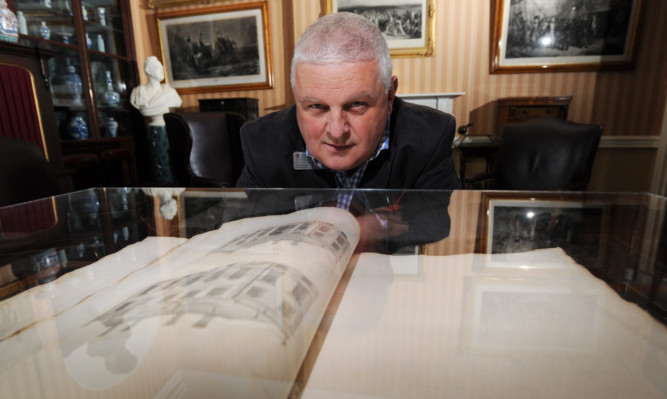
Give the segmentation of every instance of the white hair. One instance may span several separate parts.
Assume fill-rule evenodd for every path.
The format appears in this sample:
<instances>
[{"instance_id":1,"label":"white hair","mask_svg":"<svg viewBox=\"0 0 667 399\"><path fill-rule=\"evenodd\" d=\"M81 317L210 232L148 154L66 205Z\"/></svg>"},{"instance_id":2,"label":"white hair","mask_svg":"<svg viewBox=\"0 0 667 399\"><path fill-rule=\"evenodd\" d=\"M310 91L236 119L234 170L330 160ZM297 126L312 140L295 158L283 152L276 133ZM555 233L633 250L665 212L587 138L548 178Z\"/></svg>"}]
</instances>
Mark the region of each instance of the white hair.
<instances>
[{"instance_id":1,"label":"white hair","mask_svg":"<svg viewBox=\"0 0 667 399\"><path fill-rule=\"evenodd\" d=\"M353 13L341 12L327 15L319 19L306 29L297 42L291 64L290 79L291 87L295 88L295 73L296 65L300 63L325 64L367 62L373 61L377 63L379 79L387 91L392 85L392 66L387 42L378 27L368 19Z\"/></svg>"}]
</instances>

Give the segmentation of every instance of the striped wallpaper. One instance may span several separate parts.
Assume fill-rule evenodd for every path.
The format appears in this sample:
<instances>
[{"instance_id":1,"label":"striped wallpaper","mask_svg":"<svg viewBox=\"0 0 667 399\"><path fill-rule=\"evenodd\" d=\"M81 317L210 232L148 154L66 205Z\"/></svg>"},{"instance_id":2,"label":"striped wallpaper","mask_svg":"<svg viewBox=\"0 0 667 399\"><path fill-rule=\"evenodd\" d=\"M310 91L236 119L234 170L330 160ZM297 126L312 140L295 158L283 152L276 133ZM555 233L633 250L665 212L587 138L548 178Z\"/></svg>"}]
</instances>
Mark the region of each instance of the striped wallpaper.
<instances>
[{"instance_id":1,"label":"striped wallpaper","mask_svg":"<svg viewBox=\"0 0 667 399\"><path fill-rule=\"evenodd\" d=\"M493 129L495 117L495 99L503 97L528 96L573 95L569 118L574 121L603 124L605 136L659 136L666 95L665 84L667 57L662 39L666 38L667 0L645 0L636 52L635 70L626 71L496 74L489 74L490 54L491 0L435 0L436 10L435 54L430 57L399 58L393 61L395 73L399 78L399 93L466 92L464 96L455 99L453 112L460 124L474 122L473 133L486 133ZM268 0L269 23L274 79L273 89L183 95L184 107L196 107L200 98L241 97L257 97L260 102L260 115L292 103L289 87L289 60L285 57L302 31L323 12L327 0ZM147 55L160 55L154 11L146 8L146 2L132 2L137 58L140 64ZM214 3L232 5L249 1L225 0ZM206 8L206 5L191 5L179 9ZM283 10L291 11L287 16Z\"/></svg>"}]
</instances>

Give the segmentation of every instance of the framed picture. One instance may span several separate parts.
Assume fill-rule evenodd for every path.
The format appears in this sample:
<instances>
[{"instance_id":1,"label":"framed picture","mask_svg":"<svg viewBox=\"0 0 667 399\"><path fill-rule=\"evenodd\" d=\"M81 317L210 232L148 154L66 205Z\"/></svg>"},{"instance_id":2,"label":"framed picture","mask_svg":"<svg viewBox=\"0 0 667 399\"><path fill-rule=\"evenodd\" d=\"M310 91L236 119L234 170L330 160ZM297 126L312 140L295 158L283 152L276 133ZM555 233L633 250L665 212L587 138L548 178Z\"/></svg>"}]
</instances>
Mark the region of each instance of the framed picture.
<instances>
[{"instance_id":1,"label":"framed picture","mask_svg":"<svg viewBox=\"0 0 667 399\"><path fill-rule=\"evenodd\" d=\"M271 88L274 82L271 69L267 11L267 6L265 2L225 6L217 6L194 10L162 12L157 14L160 43L166 74L166 81L181 93L192 93L214 91L249 90Z\"/></svg>"},{"instance_id":2,"label":"framed picture","mask_svg":"<svg viewBox=\"0 0 667 399\"><path fill-rule=\"evenodd\" d=\"M578 263L592 269L601 267L604 263L608 225L608 205L594 200L585 200L581 193L542 193L529 199L521 198L520 194L514 194L506 192L485 192L482 196L482 203L478 252L490 254L518 253L547 248L561 248Z\"/></svg>"},{"instance_id":3,"label":"framed picture","mask_svg":"<svg viewBox=\"0 0 667 399\"><path fill-rule=\"evenodd\" d=\"M340 12L351 12L365 17L374 22L383 33L387 41L392 56L432 56L435 48L434 39L434 29L435 7L434 0L327 0L327 13Z\"/></svg>"},{"instance_id":4,"label":"framed picture","mask_svg":"<svg viewBox=\"0 0 667 399\"><path fill-rule=\"evenodd\" d=\"M491 73L507 73L581 71L628 68L632 66L642 0L598 0L592 1L570 0L495 0L495 11L491 55Z\"/></svg>"}]
</instances>

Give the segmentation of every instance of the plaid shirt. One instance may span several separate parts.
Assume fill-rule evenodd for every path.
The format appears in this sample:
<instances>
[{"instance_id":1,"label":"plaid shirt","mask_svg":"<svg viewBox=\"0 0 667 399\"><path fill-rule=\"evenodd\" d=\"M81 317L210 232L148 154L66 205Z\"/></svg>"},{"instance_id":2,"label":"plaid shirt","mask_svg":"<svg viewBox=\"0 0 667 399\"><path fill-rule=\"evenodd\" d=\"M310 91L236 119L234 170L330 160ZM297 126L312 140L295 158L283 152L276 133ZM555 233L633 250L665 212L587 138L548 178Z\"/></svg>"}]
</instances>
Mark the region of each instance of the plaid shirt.
<instances>
[{"instance_id":1,"label":"plaid shirt","mask_svg":"<svg viewBox=\"0 0 667 399\"><path fill-rule=\"evenodd\" d=\"M327 167L311 155L307 149L305 154L310 157L314 163L318 168L325 169L331 172L336 176L337 188L347 189L338 195L337 207L348 210L354 193L350 190L357 189L359 185L367 166L370 161L378 157L381 151L389 148L389 141L390 121L388 117L386 126L382 136L379 141L375 153L368 159L350 176L344 171L339 171L333 170Z\"/></svg>"}]
</instances>

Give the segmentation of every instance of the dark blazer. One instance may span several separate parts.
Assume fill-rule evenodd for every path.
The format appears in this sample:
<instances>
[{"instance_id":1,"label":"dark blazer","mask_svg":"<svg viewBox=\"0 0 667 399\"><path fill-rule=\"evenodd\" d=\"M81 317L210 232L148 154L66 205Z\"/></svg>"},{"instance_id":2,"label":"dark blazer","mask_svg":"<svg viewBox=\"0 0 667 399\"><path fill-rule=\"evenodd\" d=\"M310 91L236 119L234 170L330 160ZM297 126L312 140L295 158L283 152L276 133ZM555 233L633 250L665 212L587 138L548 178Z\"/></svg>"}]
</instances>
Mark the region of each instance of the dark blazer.
<instances>
[{"instance_id":1,"label":"dark blazer","mask_svg":"<svg viewBox=\"0 0 667 399\"><path fill-rule=\"evenodd\" d=\"M406 102L396 97L391 116L389 151L382 151L378 157L370 162L358 188L419 189L455 189L460 186L452 157L452 145L455 129L455 117L431 108ZM241 130L241 139L245 165L236 186L246 188L260 187L265 188L336 188L335 175L327 170L295 170L293 166L293 152L304 152L306 148L297 124L295 106L288 108L246 123Z\"/></svg>"}]
</instances>

